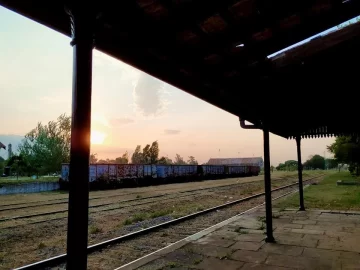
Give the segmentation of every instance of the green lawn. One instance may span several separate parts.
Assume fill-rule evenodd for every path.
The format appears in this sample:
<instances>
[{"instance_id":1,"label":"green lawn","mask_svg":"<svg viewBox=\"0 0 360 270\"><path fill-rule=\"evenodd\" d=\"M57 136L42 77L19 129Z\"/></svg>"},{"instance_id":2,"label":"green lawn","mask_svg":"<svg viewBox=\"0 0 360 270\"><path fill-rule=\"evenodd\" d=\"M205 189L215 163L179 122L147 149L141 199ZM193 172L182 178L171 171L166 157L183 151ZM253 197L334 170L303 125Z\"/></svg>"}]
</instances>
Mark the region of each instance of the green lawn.
<instances>
[{"instance_id":1,"label":"green lawn","mask_svg":"<svg viewBox=\"0 0 360 270\"><path fill-rule=\"evenodd\" d=\"M356 178L352 177L349 172L338 172L325 176L321 182L316 185L312 185L304 190L304 200L305 208L333 210L360 210L360 186L348 186L336 185L337 180L355 180ZM299 208L299 195L297 193L293 195L280 200L274 203L274 207L281 208Z\"/></svg>"},{"instance_id":2,"label":"green lawn","mask_svg":"<svg viewBox=\"0 0 360 270\"><path fill-rule=\"evenodd\" d=\"M39 177L39 179L33 179L30 177L19 177L18 181L16 177L10 177L0 178L0 187L6 185L24 184L27 183L46 182L57 182L59 179L59 177L55 177L49 176L51 177Z\"/></svg>"}]
</instances>

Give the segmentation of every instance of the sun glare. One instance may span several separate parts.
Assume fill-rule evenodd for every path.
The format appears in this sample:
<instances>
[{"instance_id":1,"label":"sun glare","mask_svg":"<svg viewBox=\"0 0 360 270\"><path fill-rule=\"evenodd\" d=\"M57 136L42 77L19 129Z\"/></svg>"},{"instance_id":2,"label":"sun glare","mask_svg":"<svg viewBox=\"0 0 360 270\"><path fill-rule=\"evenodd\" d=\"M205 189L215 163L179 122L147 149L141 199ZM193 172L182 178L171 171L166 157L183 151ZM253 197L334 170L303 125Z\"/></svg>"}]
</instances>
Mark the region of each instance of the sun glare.
<instances>
[{"instance_id":1,"label":"sun glare","mask_svg":"<svg viewBox=\"0 0 360 270\"><path fill-rule=\"evenodd\" d=\"M107 135L103 133L95 130L92 130L91 133L91 144L102 144L104 141L106 136Z\"/></svg>"}]
</instances>

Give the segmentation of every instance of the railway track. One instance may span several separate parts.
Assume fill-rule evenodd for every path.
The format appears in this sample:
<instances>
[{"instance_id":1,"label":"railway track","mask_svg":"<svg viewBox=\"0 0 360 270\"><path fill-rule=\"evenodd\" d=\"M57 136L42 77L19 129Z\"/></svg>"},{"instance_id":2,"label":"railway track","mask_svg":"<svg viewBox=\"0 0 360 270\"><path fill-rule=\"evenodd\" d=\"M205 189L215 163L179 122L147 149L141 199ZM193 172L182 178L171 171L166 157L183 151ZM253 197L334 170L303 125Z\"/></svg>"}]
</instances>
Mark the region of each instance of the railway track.
<instances>
[{"instance_id":1,"label":"railway track","mask_svg":"<svg viewBox=\"0 0 360 270\"><path fill-rule=\"evenodd\" d=\"M164 201L187 197L195 196L199 194L204 191L213 191L211 190L219 191L235 186L249 185L255 182L245 182L243 183L239 183L227 185L188 190L155 195L141 198L135 198L126 200L116 201L108 203L97 204L89 206L89 209L98 209L90 212L93 213L104 212L137 206L141 206L144 205L158 202L159 197ZM67 208L59 210L23 215L19 215L7 217L0 218L0 223L3 222L12 220L27 219L38 217L51 216L58 214L67 213ZM34 224L44 222L51 220L57 220L62 219L67 217L65 216L63 217L51 218L40 221L31 222L23 225ZM17 209L22 209L26 207L21 207L19 208L15 208L7 209L7 211L13 211ZM2 227L2 229L16 227L14 226L10 226L8 227ZM36 207L34 206L29 206L25 208ZM286 180L280 178L276 180ZM287 179L291 181L296 179ZM118 195L115 197L121 196L125 196L123 195ZM126 205L120 205L118 204L125 204ZM3 208L1 211L5 211ZM22 224L17 226L23 226ZM55 204L49 204L52 205L57 205Z\"/></svg>"},{"instance_id":2,"label":"railway track","mask_svg":"<svg viewBox=\"0 0 360 270\"><path fill-rule=\"evenodd\" d=\"M100 253L102 259L106 256L106 252L111 252L113 258L115 249L120 253L125 250L128 254L126 256L117 255L122 259L118 261L118 265L108 266L113 268L117 267L121 264L127 263L154 250L160 249L168 244L179 240L194 233L204 229L238 214L249 209L263 204L264 192L236 200L200 211L175 219L170 220L147 228L92 245L88 247L89 261L89 266L98 261L97 257ZM55 257L18 268L16 269L42 269L56 266L61 268L61 264L65 263L66 257L66 253ZM296 191L297 182L292 184L273 189L273 195L277 199L292 193ZM304 183L310 183L323 175L304 180Z\"/></svg>"},{"instance_id":3,"label":"railway track","mask_svg":"<svg viewBox=\"0 0 360 270\"><path fill-rule=\"evenodd\" d=\"M21 203L5 204L0 205L0 212L11 210L27 209L27 208L47 206L51 205L68 204L68 198L59 198L57 199L45 200ZM132 195L138 195L150 192L146 190L144 191L139 191L127 193L125 192L121 192L113 195L109 195L99 196L89 198L89 201L101 200L102 199L113 198ZM240 185L249 182L243 182L239 183L234 183L223 185L215 185L210 187L200 189L203 190L211 189L221 187L227 187ZM283 180L294 180L298 178L284 177L279 177L272 179L272 181ZM161 189L161 191L171 191L179 189L183 189L183 187L168 187L170 188ZM195 189L180 191L177 193L184 193L194 191ZM263 181L263 179L252 181L255 182ZM200 190L198 188L195 190Z\"/></svg>"}]
</instances>

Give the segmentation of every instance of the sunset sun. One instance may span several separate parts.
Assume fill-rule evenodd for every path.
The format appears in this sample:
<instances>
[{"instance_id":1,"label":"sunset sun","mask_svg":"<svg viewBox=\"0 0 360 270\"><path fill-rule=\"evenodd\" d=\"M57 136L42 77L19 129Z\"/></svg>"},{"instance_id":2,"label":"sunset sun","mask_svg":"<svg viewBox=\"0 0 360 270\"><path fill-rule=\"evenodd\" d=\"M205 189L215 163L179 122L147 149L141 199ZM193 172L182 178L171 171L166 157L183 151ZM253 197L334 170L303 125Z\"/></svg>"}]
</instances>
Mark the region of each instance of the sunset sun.
<instances>
[{"instance_id":1,"label":"sunset sun","mask_svg":"<svg viewBox=\"0 0 360 270\"><path fill-rule=\"evenodd\" d=\"M92 131L91 132L91 144L102 144L104 141L106 136L107 135L103 133L95 130L94 130Z\"/></svg>"}]
</instances>

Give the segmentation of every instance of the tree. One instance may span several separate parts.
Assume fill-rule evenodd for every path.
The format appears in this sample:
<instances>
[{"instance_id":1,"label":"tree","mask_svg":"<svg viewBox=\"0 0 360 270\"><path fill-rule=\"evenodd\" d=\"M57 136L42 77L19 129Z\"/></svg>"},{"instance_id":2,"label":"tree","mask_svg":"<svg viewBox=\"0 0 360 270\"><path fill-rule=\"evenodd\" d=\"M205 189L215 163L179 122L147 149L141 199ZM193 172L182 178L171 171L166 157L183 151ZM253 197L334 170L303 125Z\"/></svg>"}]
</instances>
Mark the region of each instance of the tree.
<instances>
[{"instance_id":1,"label":"tree","mask_svg":"<svg viewBox=\"0 0 360 270\"><path fill-rule=\"evenodd\" d=\"M298 162L294 160L288 160L283 163L280 163L276 168L276 170L287 171L292 171L297 170L297 166Z\"/></svg>"},{"instance_id":2,"label":"tree","mask_svg":"<svg viewBox=\"0 0 360 270\"><path fill-rule=\"evenodd\" d=\"M56 121L51 121L46 125L44 125L40 122L34 129L27 133L18 148L20 154L29 165L29 169L28 173L35 173L36 175L49 173L59 171L63 162L69 162L70 158L71 127L71 117L64 114L58 117Z\"/></svg>"},{"instance_id":3,"label":"tree","mask_svg":"<svg viewBox=\"0 0 360 270\"><path fill-rule=\"evenodd\" d=\"M154 141L149 149L148 153L149 159L150 164L156 164L158 160L159 152L159 146L157 141Z\"/></svg>"},{"instance_id":4,"label":"tree","mask_svg":"<svg viewBox=\"0 0 360 270\"><path fill-rule=\"evenodd\" d=\"M12 171L14 171L16 172L17 180L20 173L21 174L26 171L27 171L27 165L25 161L21 155L14 155L8 160L7 165L7 166L11 167Z\"/></svg>"},{"instance_id":5,"label":"tree","mask_svg":"<svg viewBox=\"0 0 360 270\"><path fill-rule=\"evenodd\" d=\"M315 156L310 156L310 157L303 165L304 167L314 169L325 169L325 161L324 157L323 157L319 155L313 155Z\"/></svg>"},{"instance_id":6,"label":"tree","mask_svg":"<svg viewBox=\"0 0 360 270\"><path fill-rule=\"evenodd\" d=\"M198 165L198 163L194 157L192 156L187 157L189 158L187 162L188 164L193 165Z\"/></svg>"},{"instance_id":7,"label":"tree","mask_svg":"<svg viewBox=\"0 0 360 270\"><path fill-rule=\"evenodd\" d=\"M334 159L332 159L328 158L330 159L325 159L326 167L328 169L330 169L339 168L339 164L338 160Z\"/></svg>"},{"instance_id":8,"label":"tree","mask_svg":"<svg viewBox=\"0 0 360 270\"><path fill-rule=\"evenodd\" d=\"M95 154L91 154L90 157L90 164L93 164L97 163L98 160L96 156L97 156L96 152Z\"/></svg>"},{"instance_id":9,"label":"tree","mask_svg":"<svg viewBox=\"0 0 360 270\"><path fill-rule=\"evenodd\" d=\"M4 169L5 164L5 160L1 157L0 158L0 174L2 174Z\"/></svg>"},{"instance_id":10,"label":"tree","mask_svg":"<svg viewBox=\"0 0 360 270\"><path fill-rule=\"evenodd\" d=\"M115 159L115 163L118 164L128 164L129 160L129 156L127 150L122 156Z\"/></svg>"},{"instance_id":11,"label":"tree","mask_svg":"<svg viewBox=\"0 0 360 270\"><path fill-rule=\"evenodd\" d=\"M149 164L151 159L150 156L150 145L148 144L143 148L142 155L142 161L141 163Z\"/></svg>"},{"instance_id":12,"label":"tree","mask_svg":"<svg viewBox=\"0 0 360 270\"><path fill-rule=\"evenodd\" d=\"M330 152L334 154L335 159L340 163L344 163L349 165L349 170L352 174L356 175L360 175L360 137L356 135L352 136L341 136L336 138L335 142L327 147Z\"/></svg>"},{"instance_id":13,"label":"tree","mask_svg":"<svg viewBox=\"0 0 360 270\"><path fill-rule=\"evenodd\" d=\"M141 164L143 161L143 156L141 152L141 145L137 145L133 154L131 158L131 162L134 164Z\"/></svg>"},{"instance_id":14,"label":"tree","mask_svg":"<svg viewBox=\"0 0 360 270\"><path fill-rule=\"evenodd\" d=\"M162 157L158 160L158 164L169 165L173 164L172 160L170 158L166 157L162 156L164 157Z\"/></svg>"},{"instance_id":15,"label":"tree","mask_svg":"<svg viewBox=\"0 0 360 270\"><path fill-rule=\"evenodd\" d=\"M183 158L184 157L182 157L178 154L176 154L174 164L177 165L185 165L186 163Z\"/></svg>"}]
</instances>

